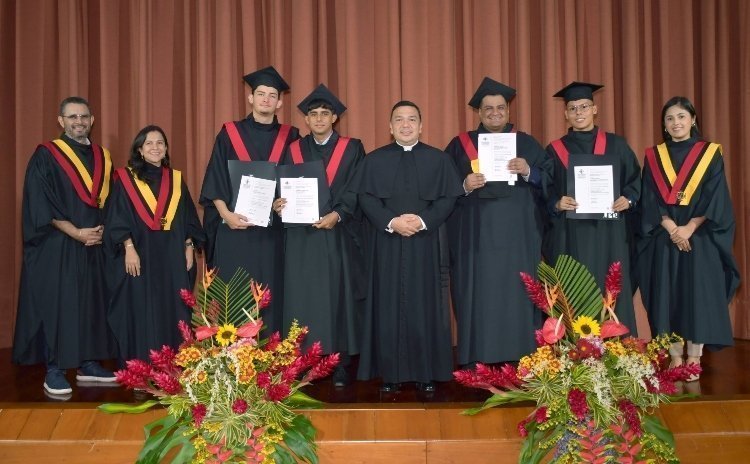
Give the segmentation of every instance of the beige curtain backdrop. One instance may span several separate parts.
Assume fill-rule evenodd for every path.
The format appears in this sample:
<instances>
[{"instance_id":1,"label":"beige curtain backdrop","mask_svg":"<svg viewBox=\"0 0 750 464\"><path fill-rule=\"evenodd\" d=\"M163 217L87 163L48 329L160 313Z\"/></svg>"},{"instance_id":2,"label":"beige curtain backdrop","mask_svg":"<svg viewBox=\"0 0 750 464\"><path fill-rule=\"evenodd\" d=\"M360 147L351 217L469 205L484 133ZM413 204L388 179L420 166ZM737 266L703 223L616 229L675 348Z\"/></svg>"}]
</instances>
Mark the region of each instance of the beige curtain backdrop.
<instances>
[{"instance_id":1,"label":"beige curtain backdrop","mask_svg":"<svg viewBox=\"0 0 750 464\"><path fill-rule=\"evenodd\" d=\"M307 131L296 104L321 81L331 88L350 108L337 127L342 133L362 139L368 151L389 142L388 119L391 105L402 98L420 104L424 117L423 141L442 148L456 133L476 127L478 119L466 103L485 74L517 88L518 95L511 105L511 118L518 128L534 135L544 145L564 133L563 103L551 95L571 80L585 80L606 85L596 96L600 127L624 135L640 158L647 146L661 141L659 114L663 102L673 95L687 95L697 105L700 125L706 137L722 143L737 220L736 254L743 277L750 277L745 238L750 220L748 178L750 165L741 158L750 145L750 112L750 2L739 0L410 0L86 0L0 0L0 97L7 117L0 133L1 157L9 171L0 185L0 208L6 215L0 229L0 347L11 346L21 262L20 212L25 167L37 144L60 134L56 119L60 99L73 94L89 98L96 118L92 139L111 149L117 166L125 164L130 143L139 128L151 122L162 126L168 134L173 165L184 172L193 196L197 197L215 135L223 122L244 117L249 111L242 74L273 64L291 85L278 117ZM744 285L732 304L736 336L750 339L747 290Z\"/></svg>"}]
</instances>

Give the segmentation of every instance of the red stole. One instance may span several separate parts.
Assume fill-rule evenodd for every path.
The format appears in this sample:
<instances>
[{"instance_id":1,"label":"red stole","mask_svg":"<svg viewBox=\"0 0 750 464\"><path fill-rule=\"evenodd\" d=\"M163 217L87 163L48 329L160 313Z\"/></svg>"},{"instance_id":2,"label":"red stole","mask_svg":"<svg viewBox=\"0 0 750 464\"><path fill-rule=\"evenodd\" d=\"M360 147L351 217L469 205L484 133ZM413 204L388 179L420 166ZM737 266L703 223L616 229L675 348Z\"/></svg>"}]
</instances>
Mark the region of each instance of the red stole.
<instances>
[{"instance_id":1,"label":"red stole","mask_svg":"<svg viewBox=\"0 0 750 464\"><path fill-rule=\"evenodd\" d=\"M478 155L478 151L471 138L469 132L461 132L458 136L460 142L463 148L466 155L471 162L472 172L476 173L480 172L479 168ZM516 132L515 128L509 132L514 133Z\"/></svg>"},{"instance_id":2,"label":"red stole","mask_svg":"<svg viewBox=\"0 0 750 464\"><path fill-rule=\"evenodd\" d=\"M335 146L331 157L326 168L327 179L329 187L331 186L339 168L345 150L350 140L348 137L339 137ZM290 144L290 150L294 164L300 164L304 162L300 145L300 140L296 140Z\"/></svg>"},{"instance_id":3,"label":"red stole","mask_svg":"<svg viewBox=\"0 0 750 464\"><path fill-rule=\"evenodd\" d=\"M558 139L551 142L553 148L559 159L566 169L568 166L569 151L562 141L562 139ZM604 155L606 150L606 135L603 130L597 129L597 133L595 137L594 152L595 155Z\"/></svg>"},{"instance_id":4,"label":"red stole","mask_svg":"<svg viewBox=\"0 0 750 464\"><path fill-rule=\"evenodd\" d=\"M224 124L232 145L237 155L239 160L246 161L252 161L251 157L237 129L235 122L228 122ZM277 164L281 157L287 137L291 129L290 125L281 124L270 154L268 161Z\"/></svg>"}]
</instances>

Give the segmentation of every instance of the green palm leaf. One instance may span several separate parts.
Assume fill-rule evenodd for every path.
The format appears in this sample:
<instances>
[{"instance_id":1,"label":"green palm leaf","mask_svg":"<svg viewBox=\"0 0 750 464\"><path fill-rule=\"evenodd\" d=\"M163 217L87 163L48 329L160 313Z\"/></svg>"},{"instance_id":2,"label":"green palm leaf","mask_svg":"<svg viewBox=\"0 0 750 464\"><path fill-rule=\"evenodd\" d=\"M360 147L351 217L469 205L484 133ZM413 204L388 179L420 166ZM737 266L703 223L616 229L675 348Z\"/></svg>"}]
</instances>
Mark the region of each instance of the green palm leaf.
<instances>
[{"instance_id":1,"label":"green palm leaf","mask_svg":"<svg viewBox=\"0 0 750 464\"><path fill-rule=\"evenodd\" d=\"M245 269L239 268L227 283L219 277L215 277L207 289L200 288L196 297L202 312L194 315L193 320L200 325L205 325L204 316L210 324L217 325L232 324L237 326L248 320L243 310L250 311L255 305L251 288L248 284L250 277ZM212 311L211 304L212 300L218 303L219 310L216 314Z\"/></svg>"},{"instance_id":2,"label":"green palm leaf","mask_svg":"<svg viewBox=\"0 0 750 464\"><path fill-rule=\"evenodd\" d=\"M598 317L602 309L603 299L602 294L592 274L584 265L567 255L560 255L557 259L554 268L543 262L538 265L538 275L541 281L550 286L558 286L562 290L554 306L556 315L562 314L565 318L564 322L569 330L572 330L572 321L579 316L588 316L594 318Z\"/></svg>"}]
</instances>

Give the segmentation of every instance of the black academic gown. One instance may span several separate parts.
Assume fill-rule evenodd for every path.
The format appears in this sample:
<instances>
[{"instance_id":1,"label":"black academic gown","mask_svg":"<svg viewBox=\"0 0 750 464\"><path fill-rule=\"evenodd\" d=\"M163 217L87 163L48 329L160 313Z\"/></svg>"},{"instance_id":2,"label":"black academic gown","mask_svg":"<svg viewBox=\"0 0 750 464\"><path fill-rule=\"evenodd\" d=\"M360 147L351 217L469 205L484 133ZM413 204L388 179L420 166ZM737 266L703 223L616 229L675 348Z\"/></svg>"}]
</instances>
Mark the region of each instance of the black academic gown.
<instances>
[{"instance_id":1,"label":"black academic gown","mask_svg":"<svg viewBox=\"0 0 750 464\"><path fill-rule=\"evenodd\" d=\"M622 289L617 300L615 311L618 317L630 330L632 335L637 335L637 330L632 297L630 254L634 240L629 229L626 216L633 213L630 209L619 215L619 219L609 220L581 219L567 219L564 213L556 212L554 205L563 195L575 196L567 193L567 169L556 155L552 145L547 145L547 156L553 160L553 186L548 197L548 210L551 216L550 229L545 240L545 254L553 264L559 254L568 254L586 266L593 275L600 288L604 292L604 282L609 266L618 260L622 265ZM631 200L634 204L639 201L641 192L640 165L634 153L623 137L611 133L606 133L606 149L603 157L619 165L620 194ZM571 154L590 154L594 152L594 140L599 127L591 131L570 131L561 139Z\"/></svg>"},{"instance_id":2,"label":"black academic gown","mask_svg":"<svg viewBox=\"0 0 750 464\"><path fill-rule=\"evenodd\" d=\"M209 266L218 268L218 275L227 282L232 277L238 267L243 267L256 282L270 286L272 297L270 305L265 308L262 315L267 328L271 331L282 330L283 286L283 239L281 223L278 217L272 216L272 223L267 227L252 226L244 230L231 230L222 220L213 203L216 198L222 200L229 206L236 192L232 192L226 161L239 159L223 126L216 138L211 157L208 164L200 195L199 202L204 208L204 226L208 239L206 255ZM276 119L270 124L257 123L251 114L244 120L235 122L239 133L253 161L268 161L272 147L279 130L280 125ZM288 135L285 146L299 137L298 129L293 126Z\"/></svg>"},{"instance_id":3,"label":"black academic gown","mask_svg":"<svg viewBox=\"0 0 750 464\"><path fill-rule=\"evenodd\" d=\"M542 237L545 218L540 207L542 188L550 182L552 163L539 143L527 133L517 132L517 155L525 159L532 169L527 183L520 175L513 187L503 182L493 182L458 199L455 210L448 221L451 255L451 290L457 321L459 365L473 362L492 363L517 360L536 348L534 332L541 324L542 314L529 299L519 275L522 271L534 275L541 259ZM451 155L462 179L472 172L470 161L458 137L454 137L445 150ZM472 141L477 148L478 133L489 133L481 124L477 130L468 132ZM513 126L509 123L502 132L510 132Z\"/></svg>"},{"instance_id":4,"label":"black academic gown","mask_svg":"<svg viewBox=\"0 0 750 464\"><path fill-rule=\"evenodd\" d=\"M364 380L380 376L384 382L422 382L451 380L452 355L449 313L441 300L438 231L450 213L457 197L463 194L461 182L448 154L420 142L409 152L393 142L366 155L358 190L360 205L371 226L368 242L370 270L368 298L365 308L358 378ZM420 215L427 228L408 238L386 231L389 221L405 212Z\"/></svg>"},{"instance_id":5,"label":"black academic gown","mask_svg":"<svg viewBox=\"0 0 750 464\"><path fill-rule=\"evenodd\" d=\"M739 283L739 273L732 252L735 227L735 220L724 169L723 157L719 151L713 158L688 205L668 205L659 194L649 163L644 163L641 235L638 243L639 257L640 286L644 304L648 312L651 329L653 334L675 332L694 343L704 343L711 349L734 345L728 305ZM668 233L661 225L662 216L669 216L679 226L687 224L694 217L706 217L705 221L689 239L692 251L683 253L672 243ZM678 173L690 149L698 140L692 138L686 141L667 143L673 166Z\"/></svg>"},{"instance_id":6,"label":"black academic gown","mask_svg":"<svg viewBox=\"0 0 750 464\"><path fill-rule=\"evenodd\" d=\"M149 360L149 350L159 350L164 344L176 348L182 341L177 325L180 320L190 323L191 311L182 301L179 294L180 289L193 289L196 275L195 263L189 273L186 268L185 241L190 238L198 248L205 242L205 234L202 228L186 183L183 177L179 202L169 230L154 231L144 223L119 179L115 181L107 212L104 242L108 260L108 280L111 295L108 317L119 347L121 359L137 359ZM141 276L133 277L125 272L123 241L131 238L140 260ZM144 176L157 199L161 182L161 168L147 165Z\"/></svg>"},{"instance_id":7,"label":"black academic gown","mask_svg":"<svg viewBox=\"0 0 750 464\"><path fill-rule=\"evenodd\" d=\"M356 298L355 284L361 277L362 271L355 260L356 254L361 254L359 248L359 237L351 235L358 232L358 228L349 228L350 223L358 221L356 192L352 191L352 180L365 155L361 140L351 139L347 145L330 189L332 210L339 214L341 221L330 230L318 229L309 226L285 228L284 317L284 329L288 330L294 318L310 329L305 342L307 346L320 340L324 353L338 352L345 354L358 354L358 341L360 314L363 301ZM327 168L339 136L335 131L325 145L316 144L312 135L305 136L299 143L304 162L321 160ZM289 149L286 149L285 164L294 164Z\"/></svg>"},{"instance_id":8,"label":"black academic gown","mask_svg":"<svg viewBox=\"0 0 750 464\"><path fill-rule=\"evenodd\" d=\"M63 369L78 367L84 360L99 360L116 357L116 350L106 318L107 298L104 271L105 262L102 245L87 246L63 233L52 225L52 219L69 221L78 228L90 228L103 224L102 210L84 203L76 193L69 178L46 147L39 146L29 161L25 177L22 210L23 255L13 353L13 362L21 364L45 363L45 347L49 347L49 362ZM64 135L62 137L78 155L89 174L93 173L93 154L90 146L80 144Z\"/></svg>"}]
</instances>

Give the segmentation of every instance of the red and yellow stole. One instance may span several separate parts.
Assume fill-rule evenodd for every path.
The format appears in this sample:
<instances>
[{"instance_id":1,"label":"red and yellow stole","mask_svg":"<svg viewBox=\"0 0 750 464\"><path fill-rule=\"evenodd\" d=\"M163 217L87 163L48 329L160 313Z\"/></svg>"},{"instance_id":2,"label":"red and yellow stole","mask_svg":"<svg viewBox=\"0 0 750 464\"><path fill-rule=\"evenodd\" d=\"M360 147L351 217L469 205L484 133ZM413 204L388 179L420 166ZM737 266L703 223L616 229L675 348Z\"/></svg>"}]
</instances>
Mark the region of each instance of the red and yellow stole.
<instances>
[{"instance_id":1,"label":"red and yellow stole","mask_svg":"<svg viewBox=\"0 0 750 464\"><path fill-rule=\"evenodd\" d=\"M660 195L667 205L688 205L706 173L713 158L717 153L721 156L721 145L716 143L708 143L704 141L699 141L691 149L678 172L676 172L672 163L667 146L665 143L647 149L645 156Z\"/></svg>"},{"instance_id":2,"label":"red and yellow stole","mask_svg":"<svg viewBox=\"0 0 750 464\"><path fill-rule=\"evenodd\" d=\"M142 180L136 178L130 168L120 168L116 170L115 177L121 181L130 200L141 220L152 230L170 230L175 216L181 195L181 189L182 179L180 171L162 167L162 175L158 198L155 197L148 184Z\"/></svg>"},{"instance_id":3,"label":"red and yellow stole","mask_svg":"<svg viewBox=\"0 0 750 464\"><path fill-rule=\"evenodd\" d=\"M110 180L113 171L110 152L105 148L92 143L93 159L93 177L88 171L79 157L71 147L63 139L57 139L43 144L66 174L80 199L89 206L97 208L103 208L110 191Z\"/></svg>"}]
</instances>

